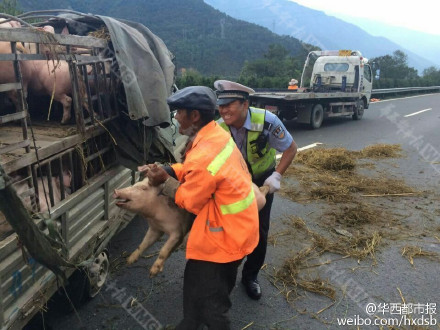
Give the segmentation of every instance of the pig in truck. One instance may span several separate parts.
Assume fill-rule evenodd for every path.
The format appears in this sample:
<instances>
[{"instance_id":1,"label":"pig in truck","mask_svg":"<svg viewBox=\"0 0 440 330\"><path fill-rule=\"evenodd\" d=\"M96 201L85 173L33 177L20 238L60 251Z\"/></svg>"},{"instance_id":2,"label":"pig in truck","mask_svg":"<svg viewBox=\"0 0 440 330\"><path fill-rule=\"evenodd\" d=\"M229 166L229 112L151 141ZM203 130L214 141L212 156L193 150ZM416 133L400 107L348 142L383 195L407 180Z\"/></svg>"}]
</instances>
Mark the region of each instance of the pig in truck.
<instances>
[{"instance_id":1,"label":"pig in truck","mask_svg":"<svg viewBox=\"0 0 440 330\"><path fill-rule=\"evenodd\" d=\"M63 283L63 278L73 282L76 267L80 267L87 283L85 290L79 290L70 298L76 302L95 296L104 285L109 271L108 242L132 220L134 213L118 208L112 196L114 190L133 185L140 178L135 169L138 164L173 160L171 135L165 127L171 123L166 98L171 94L174 81L174 67L171 54L160 39L139 23L123 22L109 17L89 15L69 11L54 10L45 12L24 14L11 19L21 26L0 27L0 44L9 45L9 51L0 53L0 64L10 68L7 81L0 71L0 93L12 92L17 95L16 104L8 104L6 97L0 98L0 192L0 210L15 231L5 230L0 240L0 329L20 329L40 310ZM60 106L56 100L31 93L26 99L24 76L20 70L35 61L46 61L46 53L38 52L44 48L58 52L49 54L67 65L72 122L59 124L63 112L54 111L50 121L45 120L50 106ZM19 51L22 43L36 44L37 51L32 53ZM19 189L19 202L4 192ZM52 26L55 34L49 33L33 27ZM87 36L99 30L103 38ZM87 101L87 110L83 105L83 100ZM60 34L67 29L70 34ZM4 15L6 21L12 17ZM18 247L19 240L23 248Z\"/></svg>"}]
</instances>

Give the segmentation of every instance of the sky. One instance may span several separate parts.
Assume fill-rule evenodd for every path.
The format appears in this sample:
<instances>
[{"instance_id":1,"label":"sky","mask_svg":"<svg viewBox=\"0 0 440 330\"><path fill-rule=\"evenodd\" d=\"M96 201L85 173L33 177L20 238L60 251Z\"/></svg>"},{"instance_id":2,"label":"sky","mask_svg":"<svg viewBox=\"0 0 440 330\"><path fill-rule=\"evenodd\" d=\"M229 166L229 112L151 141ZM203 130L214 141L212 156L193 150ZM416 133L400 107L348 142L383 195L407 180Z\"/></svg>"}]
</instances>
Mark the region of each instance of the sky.
<instances>
[{"instance_id":1,"label":"sky","mask_svg":"<svg viewBox=\"0 0 440 330\"><path fill-rule=\"evenodd\" d=\"M413 30L439 35L440 37L440 13L437 6L433 6L436 1L428 0L418 0L412 4L412 2L404 3L403 1L389 0L347 1L348 0L290 0L303 6L322 11L330 15L336 16L340 14L356 17L360 17L382 22L391 25L403 27Z\"/></svg>"}]
</instances>

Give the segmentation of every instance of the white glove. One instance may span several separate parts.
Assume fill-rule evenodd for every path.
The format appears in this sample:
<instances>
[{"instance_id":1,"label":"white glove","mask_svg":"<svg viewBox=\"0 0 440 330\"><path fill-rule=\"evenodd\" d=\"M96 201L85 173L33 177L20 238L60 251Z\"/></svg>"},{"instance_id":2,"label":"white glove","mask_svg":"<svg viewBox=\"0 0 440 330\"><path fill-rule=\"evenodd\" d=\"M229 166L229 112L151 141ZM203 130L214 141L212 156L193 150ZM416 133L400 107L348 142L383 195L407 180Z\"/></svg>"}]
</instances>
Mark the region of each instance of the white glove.
<instances>
[{"instance_id":1,"label":"white glove","mask_svg":"<svg viewBox=\"0 0 440 330\"><path fill-rule=\"evenodd\" d=\"M282 178L281 174L275 171L265 180L265 181L263 185L265 185L269 187L269 193L273 193L279 190L280 188L281 176Z\"/></svg>"}]
</instances>

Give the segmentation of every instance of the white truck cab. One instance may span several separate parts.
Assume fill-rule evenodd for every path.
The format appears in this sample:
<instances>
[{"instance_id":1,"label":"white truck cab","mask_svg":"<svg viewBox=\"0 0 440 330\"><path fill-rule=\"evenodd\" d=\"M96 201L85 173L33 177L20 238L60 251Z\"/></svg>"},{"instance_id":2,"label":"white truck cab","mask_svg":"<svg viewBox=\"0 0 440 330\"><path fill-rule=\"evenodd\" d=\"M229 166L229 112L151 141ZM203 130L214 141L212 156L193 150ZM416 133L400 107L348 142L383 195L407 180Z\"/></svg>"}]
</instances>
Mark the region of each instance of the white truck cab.
<instances>
[{"instance_id":1,"label":"white truck cab","mask_svg":"<svg viewBox=\"0 0 440 330\"><path fill-rule=\"evenodd\" d=\"M287 120L296 119L298 123L306 124L314 130L320 127L324 119L332 117L346 117L350 116L355 120L360 120L363 116L364 110L369 108L372 89L372 72L367 59L358 51L344 50L328 51L313 51L308 54L301 77L301 83L300 88L293 90L262 92L253 93L250 97L252 106L262 108L276 113L279 117Z\"/></svg>"},{"instance_id":2,"label":"white truck cab","mask_svg":"<svg viewBox=\"0 0 440 330\"><path fill-rule=\"evenodd\" d=\"M371 96L372 84L372 73L370 65L368 63L368 59L363 57L359 51L343 50L337 51L316 51L310 52L306 60L301 81L301 87L305 87L305 83L309 85L307 87L316 92L336 91L347 92L356 92L364 94L366 99L369 100ZM315 58L310 78L305 76L311 71L308 68Z\"/></svg>"}]
</instances>

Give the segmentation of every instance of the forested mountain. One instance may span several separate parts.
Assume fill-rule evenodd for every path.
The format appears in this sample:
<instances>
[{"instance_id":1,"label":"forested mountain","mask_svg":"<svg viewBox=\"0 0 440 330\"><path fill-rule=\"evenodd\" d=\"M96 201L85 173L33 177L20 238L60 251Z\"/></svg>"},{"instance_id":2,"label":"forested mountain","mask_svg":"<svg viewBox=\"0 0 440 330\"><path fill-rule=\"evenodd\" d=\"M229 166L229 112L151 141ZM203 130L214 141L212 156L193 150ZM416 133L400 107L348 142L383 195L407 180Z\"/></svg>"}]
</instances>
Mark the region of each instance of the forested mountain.
<instances>
[{"instance_id":1,"label":"forested mountain","mask_svg":"<svg viewBox=\"0 0 440 330\"><path fill-rule=\"evenodd\" d=\"M364 18L354 17L339 14L338 16L345 21L356 25L368 32L374 36L383 36L396 42L397 44L401 45L410 51L416 53L432 62L435 66L440 67L440 36L438 35L430 34L430 31L422 32L406 29L401 27L393 26Z\"/></svg>"},{"instance_id":2,"label":"forested mountain","mask_svg":"<svg viewBox=\"0 0 440 330\"><path fill-rule=\"evenodd\" d=\"M211 7L200 0L97 0L93 1L77 0L20 0L21 8L26 11L46 9L65 8L87 13L91 13L137 21L145 25L163 40L176 57L176 65L178 69L186 69L193 68L205 75L216 75L233 78L238 77L245 61L252 61L262 57L271 44L280 44L293 56L300 56L304 58L310 48L293 37L280 36L261 26L235 19Z\"/></svg>"},{"instance_id":3,"label":"forested mountain","mask_svg":"<svg viewBox=\"0 0 440 330\"><path fill-rule=\"evenodd\" d=\"M383 36L372 36L368 30L363 30L357 26L332 16L327 15L323 12L305 7L289 0L266 0L262 1L248 0L205 0L205 2L233 17L264 26L281 35L288 35L325 49L356 49L361 51L368 59L392 53L398 49L408 55L408 64L422 73L423 69L433 65L433 62L406 49L401 45L391 41ZM370 10L367 5L363 10ZM402 37L406 37L402 30Z\"/></svg>"}]
</instances>

